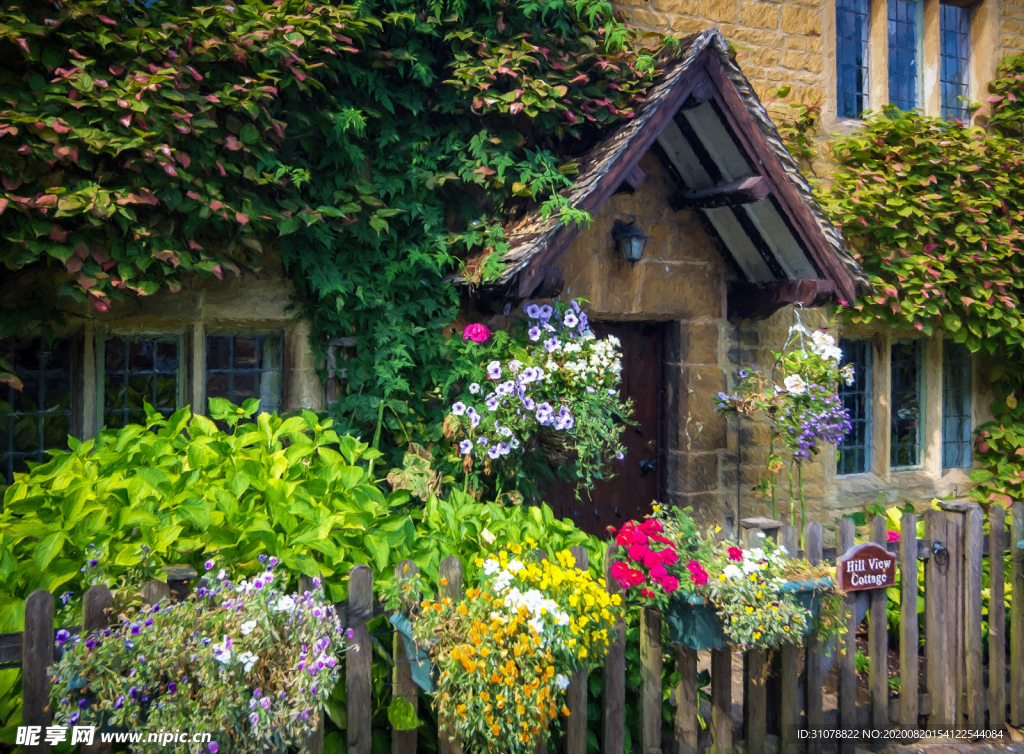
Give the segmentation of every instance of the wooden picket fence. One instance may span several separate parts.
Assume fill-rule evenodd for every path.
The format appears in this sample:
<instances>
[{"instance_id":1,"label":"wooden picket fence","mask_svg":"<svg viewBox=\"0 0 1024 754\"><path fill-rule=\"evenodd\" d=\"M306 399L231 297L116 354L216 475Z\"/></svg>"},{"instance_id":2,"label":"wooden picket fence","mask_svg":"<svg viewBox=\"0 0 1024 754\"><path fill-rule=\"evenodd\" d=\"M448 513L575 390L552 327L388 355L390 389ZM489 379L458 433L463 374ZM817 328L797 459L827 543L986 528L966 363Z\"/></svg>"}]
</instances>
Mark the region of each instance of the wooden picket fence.
<instances>
[{"instance_id":1,"label":"wooden picket fence","mask_svg":"<svg viewBox=\"0 0 1024 754\"><path fill-rule=\"evenodd\" d=\"M801 644L783 645L772 658L760 649L743 653L743 738L748 754L765 754L771 719L783 752L821 753L826 743L820 739L802 739L799 730L832 728L1000 730L1007 724L1024 727L1024 554L1014 545L1024 539L1024 507L1018 502L1009 510L993 505L988 512L989 535L983 535L984 511L978 504L954 500L924 513L926 537L917 539L917 515L904 514L899 544L887 544L884 519L873 520L871 540L898 551L901 595L899 697L890 700L886 597L884 589L852 594L847 598L849 617L839 649L826 647L814 635ZM728 649L710 652L710 719L705 734L699 722L698 652L662 642L661 613L644 608L640 622L641 687L637 690L640 714L639 737L632 750L650 754L667 748L680 754L733 752L732 675L739 653ZM384 613L374 597L373 570L359 565L351 571L348 602L337 606L343 623L353 631L345 667L347 691L347 741L349 754L371 754L373 641L367 624ZM53 595L38 590L26 600L25 632L0 636L0 667L20 666L23 672L23 716L25 725L46 725L50 722L48 668L54 661ZM620 622L604 666L600 750L612 754L625 752L626 643L624 622ZM854 546L853 520L843 518L836 533L837 548L823 548L823 525L813 520L806 525L801 551L797 529L781 523L760 519L744 521L747 540L758 532L777 539L792 555L802 555L816 564ZM571 713L561 739L566 754L585 754L587 747L587 677L572 678L565 702ZM858 706L855 658L858 600L867 600L869 705ZM85 594L82 632L107 627L112 596L104 586L93 586ZM405 697L415 708L421 703L399 635L394 636L393 696ZM672 692L675 708L672 727L663 728L662 662L672 652L681 681ZM919 651L917 562L925 562L925 632L922 640L927 692L918 694ZM452 556L440 564L446 596L457 599L462 595L462 563ZM826 718L823 689L828 662L838 664L838 712ZM983 562L989 560L988 664L983 664L982 618ZM418 731L391 731L393 754L416 754ZM150 582L143 590L148 603L170 596L172 588L166 582ZM440 754L462 754L460 743L443 732L437 743ZM1004 634L1006 577L1013 586L1009 639ZM324 729L322 723L304 749L312 754L323 753ZM415 565L406 560L395 569L398 576L415 574ZM578 567L588 568L586 551L573 547ZM617 591L609 573L613 552L604 563L608 589ZM100 744L82 748L93 754L109 751ZM1012 552L1010 574L1004 573L1004 555ZM171 584L179 595L187 592L180 581ZM852 753L852 741L839 745L839 750ZM547 754L548 744L541 743L536 751ZM44 743L30 751L49 751Z\"/></svg>"}]
</instances>

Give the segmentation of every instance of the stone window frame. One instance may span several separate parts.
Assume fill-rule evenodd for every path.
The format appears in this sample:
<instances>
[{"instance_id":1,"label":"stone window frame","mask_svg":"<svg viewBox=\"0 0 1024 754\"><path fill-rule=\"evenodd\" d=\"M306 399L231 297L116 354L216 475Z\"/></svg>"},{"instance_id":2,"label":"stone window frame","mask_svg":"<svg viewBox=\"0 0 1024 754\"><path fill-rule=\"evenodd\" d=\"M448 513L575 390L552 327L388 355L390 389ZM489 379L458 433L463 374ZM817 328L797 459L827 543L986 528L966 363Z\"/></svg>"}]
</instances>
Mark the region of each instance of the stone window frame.
<instances>
[{"instance_id":1,"label":"stone window frame","mask_svg":"<svg viewBox=\"0 0 1024 754\"><path fill-rule=\"evenodd\" d=\"M229 375L229 384L233 384L234 375L239 374L262 375L269 372L280 371L280 392L279 405L273 409L280 413L284 409L286 393L285 380L286 371L286 340L284 328L279 327L263 328L241 327L218 327L206 329L203 340L202 403L205 408L208 399L207 386L211 374L219 373ZM276 370L259 367L236 367L231 365L213 370L207 365L210 337L229 337L233 340L237 338L257 338L257 354L262 352L264 339L277 337L280 347L280 364ZM261 411L266 409L261 403ZM233 354L234 342L231 347Z\"/></svg>"},{"instance_id":2,"label":"stone window frame","mask_svg":"<svg viewBox=\"0 0 1024 754\"><path fill-rule=\"evenodd\" d=\"M968 475L972 467L944 468L942 456L943 379L943 337L919 335L892 331L879 331L863 326L849 326L842 333L843 338L870 340L873 379L870 390L870 462L866 473L839 475L835 452L831 461L831 478L840 500L850 493L863 494L868 487L880 491L893 487L929 489L925 496L937 496L954 490L962 491L973 485ZM917 336L922 341L923 382L922 461L917 468L892 468L890 455L891 379L891 346L893 341ZM981 361L978 354L971 354L971 429L991 418L985 407L988 403L981 378Z\"/></svg>"},{"instance_id":3,"label":"stone window frame","mask_svg":"<svg viewBox=\"0 0 1024 754\"><path fill-rule=\"evenodd\" d=\"M987 93L987 84L993 77L1000 59L1000 3L996 0L922 0L921 49L919 53L919 110L929 115L942 116L941 50L941 5L958 5L970 8L970 37L969 92L971 101L982 101ZM888 28L888 0L870 0L868 52L868 104L871 111L876 112L889 103L888 61L889 57ZM827 71L823 128L851 132L860 126L861 119L838 115L839 89L837 65L825 66ZM822 7L822 30L825 60L837 61L837 0L831 0Z\"/></svg>"}]
</instances>

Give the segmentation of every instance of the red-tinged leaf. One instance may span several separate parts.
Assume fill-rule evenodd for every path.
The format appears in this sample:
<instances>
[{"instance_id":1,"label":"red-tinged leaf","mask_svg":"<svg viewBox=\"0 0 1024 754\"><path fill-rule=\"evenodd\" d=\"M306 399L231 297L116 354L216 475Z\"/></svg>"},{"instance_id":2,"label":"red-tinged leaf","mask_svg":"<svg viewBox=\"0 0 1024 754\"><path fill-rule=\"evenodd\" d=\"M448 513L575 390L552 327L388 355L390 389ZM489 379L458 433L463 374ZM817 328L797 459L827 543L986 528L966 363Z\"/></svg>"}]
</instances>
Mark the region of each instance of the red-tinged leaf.
<instances>
[{"instance_id":1,"label":"red-tinged leaf","mask_svg":"<svg viewBox=\"0 0 1024 754\"><path fill-rule=\"evenodd\" d=\"M126 114L118 119L121 124L126 127L130 127L132 120L132 114Z\"/></svg>"},{"instance_id":2,"label":"red-tinged leaf","mask_svg":"<svg viewBox=\"0 0 1024 754\"><path fill-rule=\"evenodd\" d=\"M99 15L98 18L102 23L113 26L116 25L117 22L110 18L104 15Z\"/></svg>"},{"instance_id":3,"label":"red-tinged leaf","mask_svg":"<svg viewBox=\"0 0 1024 754\"><path fill-rule=\"evenodd\" d=\"M177 293L181 291L182 287L180 282L174 281L167 282L168 288L171 293Z\"/></svg>"},{"instance_id":4,"label":"red-tinged leaf","mask_svg":"<svg viewBox=\"0 0 1024 754\"><path fill-rule=\"evenodd\" d=\"M179 163L183 167L187 169L191 165L191 160L190 156L186 153L182 152L178 152L175 156Z\"/></svg>"},{"instance_id":5,"label":"red-tinged leaf","mask_svg":"<svg viewBox=\"0 0 1024 754\"><path fill-rule=\"evenodd\" d=\"M178 177L177 171L174 166L168 163L164 163L162 166L164 172L173 177Z\"/></svg>"},{"instance_id":6,"label":"red-tinged leaf","mask_svg":"<svg viewBox=\"0 0 1024 754\"><path fill-rule=\"evenodd\" d=\"M0 197L0 216L4 213L6 209L9 204L8 198L4 197Z\"/></svg>"},{"instance_id":7,"label":"red-tinged leaf","mask_svg":"<svg viewBox=\"0 0 1024 754\"><path fill-rule=\"evenodd\" d=\"M188 242L188 246L190 250L202 251L205 248L193 240L189 238Z\"/></svg>"},{"instance_id":8,"label":"red-tinged leaf","mask_svg":"<svg viewBox=\"0 0 1024 754\"><path fill-rule=\"evenodd\" d=\"M964 296L961 296L960 299L962 303L966 306L970 306L971 304L976 303L976 300L972 298Z\"/></svg>"},{"instance_id":9,"label":"red-tinged leaf","mask_svg":"<svg viewBox=\"0 0 1024 754\"><path fill-rule=\"evenodd\" d=\"M52 225L50 229L49 239L57 243L62 243L66 240L69 233L57 225Z\"/></svg>"},{"instance_id":10,"label":"red-tinged leaf","mask_svg":"<svg viewBox=\"0 0 1024 754\"><path fill-rule=\"evenodd\" d=\"M236 212L235 217L236 221L243 226L248 223L249 219L249 215L241 212Z\"/></svg>"},{"instance_id":11,"label":"red-tinged leaf","mask_svg":"<svg viewBox=\"0 0 1024 754\"><path fill-rule=\"evenodd\" d=\"M212 211L216 211L223 208L225 205L218 200L213 200L208 206Z\"/></svg>"},{"instance_id":12,"label":"red-tinged leaf","mask_svg":"<svg viewBox=\"0 0 1024 754\"><path fill-rule=\"evenodd\" d=\"M524 104L520 102L514 102L510 105L509 110L511 114L516 115L524 109Z\"/></svg>"},{"instance_id":13,"label":"red-tinged leaf","mask_svg":"<svg viewBox=\"0 0 1024 754\"><path fill-rule=\"evenodd\" d=\"M15 40L19 47L21 47L27 55L31 55L31 51L28 44L27 40L21 37L19 37Z\"/></svg>"},{"instance_id":14,"label":"red-tinged leaf","mask_svg":"<svg viewBox=\"0 0 1024 754\"><path fill-rule=\"evenodd\" d=\"M48 207L57 205L58 197L54 194L45 194L37 197L33 204L37 207Z\"/></svg>"},{"instance_id":15,"label":"red-tinged leaf","mask_svg":"<svg viewBox=\"0 0 1024 754\"><path fill-rule=\"evenodd\" d=\"M485 176L495 175L496 171L489 167L485 166L482 166L473 171L473 173Z\"/></svg>"},{"instance_id":16,"label":"red-tinged leaf","mask_svg":"<svg viewBox=\"0 0 1024 754\"><path fill-rule=\"evenodd\" d=\"M218 280L223 280L223 273L222 269L220 265L216 265L210 270Z\"/></svg>"},{"instance_id":17,"label":"red-tinged leaf","mask_svg":"<svg viewBox=\"0 0 1024 754\"><path fill-rule=\"evenodd\" d=\"M226 138L226 143L225 145L228 150L235 151L241 150L243 147L242 143L233 135L228 135Z\"/></svg>"},{"instance_id":18,"label":"red-tinged leaf","mask_svg":"<svg viewBox=\"0 0 1024 754\"><path fill-rule=\"evenodd\" d=\"M95 298L91 301L93 306L99 313L107 313L109 310L109 303L107 300L99 298Z\"/></svg>"},{"instance_id":19,"label":"red-tinged leaf","mask_svg":"<svg viewBox=\"0 0 1024 754\"><path fill-rule=\"evenodd\" d=\"M191 199L199 201L203 198L195 191L190 190L186 192L186 196Z\"/></svg>"},{"instance_id":20,"label":"red-tinged leaf","mask_svg":"<svg viewBox=\"0 0 1024 754\"><path fill-rule=\"evenodd\" d=\"M82 269L83 263L81 259L76 256L71 256L65 264L67 271L72 274L77 274Z\"/></svg>"},{"instance_id":21,"label":"red-tinged leaf","mask_svg":"<svg viewBox=\"0 0 1024 754\"><path fill-rule=\"evenodd\" d=\"M22 391L24 388L22 381L15 375L7 372L0 372L0 383L8 386L17 391Z\"/></svg>"},{"instance_id":22,"label":"red-tinged leaf","mask_svg":"<svg viewBox=\"0 0 1024 754\"><path fill-rule=\"evenodd\" d=\"M79 275L78 280L80 287L87 291L95 286L97 282L95 278L89 278L84 275Z\"/></svg>"},{"instance_id":23,"label":"red-tinged leaf","mask_svg":"<svg viewBox=\"0 0 1024 754\"><path fill-rule=\"evenodd\" d=\"M73 248L74 253L79 259L83 260L87 259L89 255L89 251L86 245L82 243L77 243Z\"/></svg>"},{"instance_id":24,"label":"red-tinged leaf","mask_svg":"<svg viewBox=\"0 0 1024 754\"><path fill-rule=\"evenodd\" d=\"M19 176L9 177L6 175L0 175L0 182L6 190L11 191L15 190L21 186L22 182L22 178Z\"/></svg>"},{"instance_id":25,"label":"red-tinged leaf","mask_svg":"<svg viewBox=\"0 0 1024 754\"><path fill-rule=\"evenodd\" d=\"M216 164L218 168L219 172L222 177L226 177L227 173L224 167L220 161L216 161Z\"/></svg>"}]
</instances>

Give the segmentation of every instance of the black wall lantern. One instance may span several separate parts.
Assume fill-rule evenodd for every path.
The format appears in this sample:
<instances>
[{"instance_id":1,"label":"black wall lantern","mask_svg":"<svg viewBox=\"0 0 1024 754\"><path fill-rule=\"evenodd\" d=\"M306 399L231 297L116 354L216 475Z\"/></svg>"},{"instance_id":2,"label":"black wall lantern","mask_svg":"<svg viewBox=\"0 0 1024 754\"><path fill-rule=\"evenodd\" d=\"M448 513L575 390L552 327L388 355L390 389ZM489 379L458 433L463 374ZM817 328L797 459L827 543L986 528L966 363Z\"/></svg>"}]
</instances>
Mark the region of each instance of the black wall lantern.
<instances>
[{"instance_id":1,"label":"black wall lantern","mask_svg":"<svg viewBox=\"0 0 1024 754\"><path fill-rule=\"evenodd\" d=\"M633 222L625 223L616 219L612 234L617 244L620 255L625 260L631 263L635 263L641 259L648 238Z\"/></svg>"}]
</instances>

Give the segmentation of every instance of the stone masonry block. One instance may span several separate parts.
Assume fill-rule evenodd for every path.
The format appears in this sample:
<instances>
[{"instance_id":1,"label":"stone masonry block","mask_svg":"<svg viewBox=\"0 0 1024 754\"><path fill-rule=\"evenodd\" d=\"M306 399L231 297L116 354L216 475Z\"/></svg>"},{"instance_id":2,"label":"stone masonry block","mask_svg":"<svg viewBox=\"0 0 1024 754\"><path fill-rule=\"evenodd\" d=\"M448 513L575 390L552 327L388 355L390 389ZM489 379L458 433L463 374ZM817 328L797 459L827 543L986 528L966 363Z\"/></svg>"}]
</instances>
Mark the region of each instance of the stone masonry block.
<instances>
[{"instance_id":1,"label":"stone masonry block","mask_svg":"<svg viewBox=\"0 0 1024 754\"><path fill-rule=\"evenodd\" d=\"M735 23L737 19L737 0L696 0L696 12L686 9L680 12L689 13L716 23ZM691 0L683 0L682 5L692 8L695 3Z\"/></svg>"},{"instance_id":2,"label":"stone masonry block","mask_svg":"<svg viewBox=\"0 0 1024 754\"><path fill-rule=\"evenodd\" d=\"M782 29L785 33L807 35L821 35L821 20L819 14L813 10L788 6L782 6Z\"/></svg>"},{"instance_id":3,"label":"stone masonry block","mask_svg":"<svg viewBox=\"0 0 1024 754\"><path fill-rule=\"evenodd\" d=\"M718 353L719 341L719 326L717 322L684 322L679 324L679 336L680 340L679 357L681 363L691 364L703 364L716 365L719 361Z\"/></svg>"},{"instance_id":4,"label":"stone masonry block","mask_svg":"<svg viewBox=\"0 0 1024 754\"><path fill-rule=\"evenodd\" d=\"M658 318L668 315L678 319L711 318L721 316L723 297L723 281L720 269L707 264L681 262L673 263L642 261L635 266L641 271L638 308L640 313Z\"/></svg>"},{"instance_id":5,"label":"stone masonry block","mask_svg":"<svg viewBox=\"0 0 1024 754\"><path fill-rule=\"evenodd\" d=\"M788 51L783 51L780 59L780 63L783 67L791 69L808 71L814 73L820 73L823 68L823 61L821 56L806 52Z\"/></svg>"},{"instance_id":6,"label":"stone masonry block","mask_svg":"<svg viewBox=\"0 0 1024 754\"><path fill-rule=\"evenodd\" d=\"M675 471L673 478L669 479L669 491L676 493L689 493L715 491L719 488L719 460L717 452L683 453L672 453L675 457Z\"/></svg>"},{"instance_id":7,"label":"stone masonry block","mask_svg":"<svg viewBox=\"0 0 1024 754\"><path fill-rule=\"evenodd\" d=\"M781 46L782 35L776 31L751 29L743 26L722 26L720 30L726 38L735 42L753 47L766 47L777 48ZM751 76L748 71L744 70L745 75Z\"/></svg>"},{"instance_id":8,"label":"stone masonry block","mask_svg":"<svg viewBox=\"0 0 1024 754\"><path fill-rule=\"evenodd\" d=\"M779 28L780 7L778 5L759 2L746 2L739 6L739 24L749 27L773 30Z\"/></svg>"}]
</instances>

